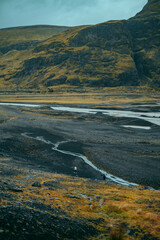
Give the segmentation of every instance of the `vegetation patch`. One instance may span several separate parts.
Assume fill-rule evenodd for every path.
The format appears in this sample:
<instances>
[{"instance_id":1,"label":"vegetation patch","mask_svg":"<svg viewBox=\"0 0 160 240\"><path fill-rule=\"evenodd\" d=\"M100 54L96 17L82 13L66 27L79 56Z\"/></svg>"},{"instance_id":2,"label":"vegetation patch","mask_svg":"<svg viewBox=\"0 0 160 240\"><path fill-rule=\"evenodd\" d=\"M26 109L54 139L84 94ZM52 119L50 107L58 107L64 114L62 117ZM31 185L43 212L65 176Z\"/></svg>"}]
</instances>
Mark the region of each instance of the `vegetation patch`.
<instances>
[{"instance_id":1,"label":"vegetation patch","mask_svg":"<svg viewBox=\"0 0 160 240\"><path fill-rule=\"evenodd\" d=\"M159 213L159 191L146 190L139 187L132 188L109 185L100 181L98 182L74 177L70 177L63 175L59 175L38 171L28 171L23 169L11 168L8 164L4 164L4 158L1 158L1 169L3 169L3 173L10 171L16 173L13 181L13 175L7 174L1 175L0 183L1 189L1 200L0 204L1 220L0 229L1 239L6 239L11 237L15 239L20 236L24 239L29 239L33 237L37 237L41 239L45 237L49 239L53 238L60 239L136 239L158 239L160 234L159 229L159 222L160 218ZM23 190L21 191L10 191L10 185L15 188ZM119 195L119 201L114 197ZM33 184L37 182L38 184Z\"/></svg>"}]
</instances>

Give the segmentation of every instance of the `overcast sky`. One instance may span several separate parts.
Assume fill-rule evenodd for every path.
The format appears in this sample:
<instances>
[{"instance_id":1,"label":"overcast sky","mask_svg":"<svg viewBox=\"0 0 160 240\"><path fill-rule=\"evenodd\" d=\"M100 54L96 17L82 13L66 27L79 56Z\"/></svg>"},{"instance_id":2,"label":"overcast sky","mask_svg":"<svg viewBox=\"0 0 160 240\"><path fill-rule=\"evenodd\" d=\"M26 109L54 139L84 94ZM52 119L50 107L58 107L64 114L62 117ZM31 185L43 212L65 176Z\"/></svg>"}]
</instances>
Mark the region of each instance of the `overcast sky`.
<instances>
[{"instance_id":1,"label":"overcast sky","mask_svg":"<svg viewBox=\"0 0 160 240\"><path fill-rule=\"evenodd\" d=\"M56 25L73 26L87 24L94 24L111 20L123 19L127 19L133 16L142 9L147 2L147 0L0 0L0 28L3 28L17 26L33 25L42 24Z\"/></svg>"}]
</instances>

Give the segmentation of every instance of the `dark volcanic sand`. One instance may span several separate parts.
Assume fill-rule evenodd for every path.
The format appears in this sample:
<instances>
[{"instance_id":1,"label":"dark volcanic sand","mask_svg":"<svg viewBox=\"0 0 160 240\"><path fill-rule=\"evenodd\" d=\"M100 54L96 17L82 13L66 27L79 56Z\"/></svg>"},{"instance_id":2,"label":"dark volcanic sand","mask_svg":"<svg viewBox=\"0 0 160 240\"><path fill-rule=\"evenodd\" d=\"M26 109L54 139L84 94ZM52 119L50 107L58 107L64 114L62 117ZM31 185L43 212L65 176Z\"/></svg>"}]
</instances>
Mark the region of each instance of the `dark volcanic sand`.
<instances>
[{"instance_id":1,"label":"dark volcanic sand","mask_svg":"<svg viewBox=\"0 0 160 240\"><path fill-rule=\"evenodd\" d=\"M6 106L0 106L3 114L0 117L0 154L3 156L9 156L13 158L13 164L28 168L44 170L46 171L74 175L73 167L78 166L78 176L82 177L86 177L94 179L102 179L101 174L90 167L79 158L63 154L52 150L53 145L25 137L20 134L27 133L33 137L42 136L45 140L50 141L54 144L63 141L68 140L69 142L60 145L60 149L75 152L82 153L98 167L107 171L114 175L132 182L156 188L160 187L160 140L159 127L142 120L132 119L132 125L152 126L151 130L148 130L123 128L122 125L130 123L131 119L125 118L115 118L107 116L70 113L64 113L55 112L48 108L38 108L32 109L24 107Z\"/></svg>"},{"instance_id":2,"label":"dark volcanic sand","mask_svg":"<svg viewBox=\"0 0 160 240\"><path fill-rule=\"evenodd\" d=\"M85 222L81 221L81 222L74 219L71 220L65 212L63 216L59 209L55 208L52 209L52 213L45 213L46 205L40 204L32 203L32 208L35 206L36 209L40 209L41 211L19 207L12 206L4 208L0 208L0 219L2 223L0 227L6 230L1 233L1 240L13 240L18 239L33 240L42 240L46 239L47 240L70 239L75 240L80 239L84 240L89 238L86 238L91 235L92 236L96 234L97 232L95 228Z\"/></svg>"}]
</instances>

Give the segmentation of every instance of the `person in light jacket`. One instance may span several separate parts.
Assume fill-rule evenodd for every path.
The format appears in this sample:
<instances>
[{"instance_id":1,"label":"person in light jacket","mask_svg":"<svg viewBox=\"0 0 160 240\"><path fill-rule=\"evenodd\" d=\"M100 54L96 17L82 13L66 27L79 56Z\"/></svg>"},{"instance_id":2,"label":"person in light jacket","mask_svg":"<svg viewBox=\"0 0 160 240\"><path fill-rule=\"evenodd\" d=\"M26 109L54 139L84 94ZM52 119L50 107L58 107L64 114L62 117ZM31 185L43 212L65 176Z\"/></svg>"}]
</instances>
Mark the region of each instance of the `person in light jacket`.
<instances>
[{"instance_id":1,"label":"person in light jacket","mask_svg":"<svg viewBox=\"0 0 160 240\"><path fill-rule=\"evenodd\" d=\"M78 167L74 166L74 174L77 175L77 168Z\"/></svg>"}]
</instances>

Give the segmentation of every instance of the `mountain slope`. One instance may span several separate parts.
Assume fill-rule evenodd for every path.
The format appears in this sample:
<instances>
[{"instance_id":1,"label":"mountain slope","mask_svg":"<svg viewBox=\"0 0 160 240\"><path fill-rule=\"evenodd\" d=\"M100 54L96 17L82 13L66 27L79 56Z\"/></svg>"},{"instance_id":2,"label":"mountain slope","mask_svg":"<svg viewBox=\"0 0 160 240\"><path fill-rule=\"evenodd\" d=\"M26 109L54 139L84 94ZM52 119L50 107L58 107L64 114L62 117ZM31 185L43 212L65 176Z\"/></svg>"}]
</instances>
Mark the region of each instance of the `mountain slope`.
<instances>
[{"instance_id":1,"label":"mountain slope","mask_svg":"<svg viewBox=\"0 0 160 240\"><path fill-rule=\"evenodd\" d=\"M12 51L2 56L0 62L1 67L0 86L16 88L17 86L25 88L46 88L53 89L56 85L73 86L104 87L127 86L131 86L148 85L154 88L160 87L160 63L159 65L160 49L159 43L160 35L160 0L149 0L143 10L134 17L128 20L116 21L111 21L91 26L82 26L69 29L42 42L36 45L34 49L21 53Z\"/></svg>"},{"instance_id":2,"label":"mountain slope","mask_svg":"<svg viewBox=\"0 0 160 240\"><path fill-rule=\"evenodd\" d=\"M160 87L160 61L159 63L160 55L160 1L158 0L149 0L149 1L142 11L139 13L133 18L128 21L128 27L132 36L134 59L139 76L139 78L144 81L142 81L143 85L146 82L151 86L155 88Z\"/></svg>"},{"instance_id":3,"label":"mountain slope","mask_svg":"<svg viewBox=\"0 0 160 240\"><path fill-rule=\"evenodd\" d=\"M2 53L6 53L9 51L14 49L19 50L23 50L31 47L36 45L41 41L43 41L59 33L68 29L68 27L59 26L39 25L38 26L34 26L18 27L12 28L0 29L0 52Z\"/></svg>"}]
</instances>

